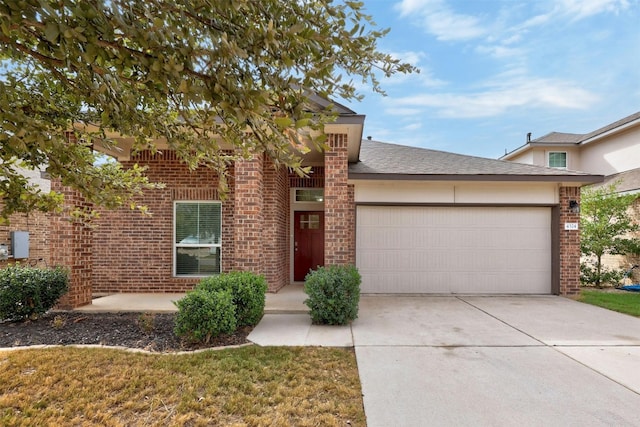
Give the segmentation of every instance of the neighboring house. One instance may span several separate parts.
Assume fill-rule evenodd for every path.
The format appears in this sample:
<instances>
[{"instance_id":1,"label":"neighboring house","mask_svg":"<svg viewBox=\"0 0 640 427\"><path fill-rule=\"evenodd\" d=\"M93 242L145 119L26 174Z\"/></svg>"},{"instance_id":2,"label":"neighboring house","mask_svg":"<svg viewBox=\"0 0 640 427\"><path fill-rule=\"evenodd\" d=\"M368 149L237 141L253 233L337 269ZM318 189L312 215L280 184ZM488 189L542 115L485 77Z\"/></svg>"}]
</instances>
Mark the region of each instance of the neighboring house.
<instances>
[{"instance_id":1,"label":"neighboring house","mask_svg":"<svg viewBox=\"0 0 640 427\"><path fill-rule=\"evenodd\" d=\"M328 149L324 153L312 151L303 158L312 171L308 178L301 178L284 168L277 169L266 155L257 154L251 159L238 161L230 168L229 193L224 201L218 192L218 177L206 167L191 171L169 149L131 154L127 138L120 139L119 152L111 152L126 166L136 163L147 166L150 179L166 183L166 188L150 190L139 200L148 206L153 215L149 217L127 209L103 211L91 228L59 216L51 216L49 233L50 263L68 266L71 271L70 291L60 306L74 307L90 303L94 294L125 292L183 292L191 289L202 276L234 270L248 270L264 275L272 293L291 283L303 281L307 273L318 266L356 264L362 275L362 293L573 294L579 291L579 232L573 228L580 216L572 207L580 201L580 186L601 181L603 176L362 140L364 117L338 104L338 121L326 126ZM86 205L78 193L54 181L51 188L65 194L68 206ZM327 101L316 100L316 108L323 108Z\"/></svg>"},{"instance_id":2,"label":"neighboring house","mask_svg":"<svg viewBox=\"0 0 640 427\"><path fill-rule=\"evenodd\" d=\"M582 171L605 176L605 181L610 181L622 178L625 191L640 191L640 112L638 112L587 134L578 134L554 132L533 140L529 140L523 145L501 157L500 160L506 160L520 163L551 167L566 170Z\"/></svg>"},{"instance_id":3,"label":"neighboring house","mask_svg":"<svg viewBox=\"0 0 640 427\"><path fill-rule=\"evenodd\" d=\"M605 175L604 181L593 186L607 185L617 183L616 192L622 194L638 194L638 198L632 207L632 213L640 223L640 111L587 134L575 134L554 132L530 141L513 151L502 156L500 160L507 160L521 163L552 167L565 170L578 170L596 174ZM626 269L640 261L639 257L608 257L603 261L610 267ZM640 272L636 271L636 280L640 278Z\"/></svg>"}]
</instances>

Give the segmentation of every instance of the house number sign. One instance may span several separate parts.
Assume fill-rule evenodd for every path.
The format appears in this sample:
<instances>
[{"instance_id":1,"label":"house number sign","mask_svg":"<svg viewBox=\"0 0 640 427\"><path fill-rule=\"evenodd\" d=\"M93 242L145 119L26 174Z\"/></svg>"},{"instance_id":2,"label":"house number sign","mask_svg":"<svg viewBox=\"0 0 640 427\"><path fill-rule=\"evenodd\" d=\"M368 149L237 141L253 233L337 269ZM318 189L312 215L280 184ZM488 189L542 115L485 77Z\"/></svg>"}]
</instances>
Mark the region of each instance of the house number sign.
<instances>
[{"instance_id":1,"label":"house number sign","mask_svg":"<svg viewBox=\"0 0 640 427\"><path fill-rule=\"evenodd\" d=\"M564 229L567 230L578 230L579 228L579 224L577 223L565 223L564 225Z\"/></svg>"}]
</instances>

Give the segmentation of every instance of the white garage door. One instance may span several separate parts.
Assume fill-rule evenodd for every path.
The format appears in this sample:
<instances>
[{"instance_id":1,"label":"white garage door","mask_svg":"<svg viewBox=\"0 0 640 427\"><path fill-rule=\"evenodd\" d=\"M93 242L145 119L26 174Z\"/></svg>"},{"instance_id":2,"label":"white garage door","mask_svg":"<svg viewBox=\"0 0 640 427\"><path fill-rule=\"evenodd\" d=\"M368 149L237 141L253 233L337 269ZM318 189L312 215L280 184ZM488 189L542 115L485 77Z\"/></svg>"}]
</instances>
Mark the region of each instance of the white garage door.
<instances>
[{"instance_id":1,"label":"white garage door","mask_svg":"<svg viewBox=\"0 0 640 427\"><path fill-rule=\"evenodd\" d=\"M362 293L445 293L504 294L551 294L551 209L543 207L418 207L396 206L357 206L356 263L362 276Z\"/></svg>"}]
</instances>

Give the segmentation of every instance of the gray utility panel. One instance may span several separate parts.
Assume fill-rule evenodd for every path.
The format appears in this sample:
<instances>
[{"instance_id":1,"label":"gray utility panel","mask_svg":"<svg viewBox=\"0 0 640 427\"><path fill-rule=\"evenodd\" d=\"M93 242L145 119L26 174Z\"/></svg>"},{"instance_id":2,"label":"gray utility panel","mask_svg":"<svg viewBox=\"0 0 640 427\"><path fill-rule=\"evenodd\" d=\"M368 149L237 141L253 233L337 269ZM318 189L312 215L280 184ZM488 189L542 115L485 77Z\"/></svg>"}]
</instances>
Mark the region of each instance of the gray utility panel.
<instances>
[{"instance_id":1,"label":"gray utility panel","mask_svg":"<svg viewBox=\"0 0 640 427\"><path fill-rule=\"evenodd\" d=\"M29 258L29 232L23 231L13 231L10 233L11 243L11 253L15 259L22 259Z\"/></svg>"}]
</instances>

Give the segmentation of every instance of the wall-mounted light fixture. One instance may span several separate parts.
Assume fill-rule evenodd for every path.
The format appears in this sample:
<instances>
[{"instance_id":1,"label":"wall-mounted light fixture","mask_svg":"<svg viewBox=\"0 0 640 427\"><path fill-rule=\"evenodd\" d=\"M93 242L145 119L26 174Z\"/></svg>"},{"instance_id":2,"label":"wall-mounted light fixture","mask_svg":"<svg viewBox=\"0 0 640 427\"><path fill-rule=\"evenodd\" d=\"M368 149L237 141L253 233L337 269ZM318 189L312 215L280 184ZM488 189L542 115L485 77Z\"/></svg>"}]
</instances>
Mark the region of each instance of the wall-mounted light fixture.
<instances>
[{"instance_id":1,"label":"wall-mounted light fixture","mask_svg":"<svg viewBox=\"0 0 640 427\"><path fill-rule=\"evenodd\" d=\"M569 208L572 213L580 213L580 207L579 203L575 200L570 200L569 203Z\"/></svg>"}]
</instances>

